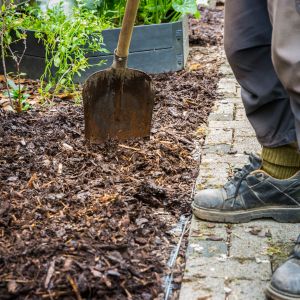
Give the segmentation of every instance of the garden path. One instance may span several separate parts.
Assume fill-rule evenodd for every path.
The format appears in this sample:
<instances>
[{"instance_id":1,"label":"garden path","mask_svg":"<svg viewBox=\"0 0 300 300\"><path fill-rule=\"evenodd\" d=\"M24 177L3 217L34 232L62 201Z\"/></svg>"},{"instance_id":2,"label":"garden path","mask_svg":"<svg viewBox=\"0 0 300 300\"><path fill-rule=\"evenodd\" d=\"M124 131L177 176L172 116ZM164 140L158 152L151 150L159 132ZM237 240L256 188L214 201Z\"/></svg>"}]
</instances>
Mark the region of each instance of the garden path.
<instances>
[{"instance_id":1,"label":"garden path","mask_svg":"<svg viewBox=\"0 0 300 300\"><path fill-rule=\"evenodd\" d=\"M280 224L270 220L265 220L236 225L224 224L214 224L198 220L193 216L190 230L189 243L186 254L187 259L184 277L181 289L180 300L225 300L251 300L265 300L264 289L274 270L288 255L299 232L299 224ZM223 184L232 173L234 167L241 166L247 162L245 151L260 151L260 146L255 138L255 134L246 117L240 96L240 89L227 63L223 63L220 70L222 74L218 87L218 91L221 96L210 115L208 125L206 129L207 133L205 144L201 151L201 161L200 170L195 189L218 187Z\"/></svg>"}]
</instances>

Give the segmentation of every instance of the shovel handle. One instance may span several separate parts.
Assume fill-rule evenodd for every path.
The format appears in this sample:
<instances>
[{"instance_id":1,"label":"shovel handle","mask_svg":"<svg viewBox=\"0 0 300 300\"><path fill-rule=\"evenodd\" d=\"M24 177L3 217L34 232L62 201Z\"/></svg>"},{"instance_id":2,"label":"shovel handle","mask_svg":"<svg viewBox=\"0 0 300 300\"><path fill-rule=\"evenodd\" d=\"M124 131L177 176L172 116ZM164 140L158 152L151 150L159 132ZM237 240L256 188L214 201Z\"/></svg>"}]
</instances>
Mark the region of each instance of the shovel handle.
<instances>
[{"instance_id":1,"label":"shovel handle","mask_svg":"<svg viewBox=\"0 0 300 300\"><path fill-rule=\"evenodd\" d=\"M140 0L127 0L127 1L124 18L123 19L121 31L119 36L118 47L117 45L116 55L119 57L124 58L128 57L129 53L129 48L130 46L133 29L136 18Z\"/></svg>"}]
</instances>

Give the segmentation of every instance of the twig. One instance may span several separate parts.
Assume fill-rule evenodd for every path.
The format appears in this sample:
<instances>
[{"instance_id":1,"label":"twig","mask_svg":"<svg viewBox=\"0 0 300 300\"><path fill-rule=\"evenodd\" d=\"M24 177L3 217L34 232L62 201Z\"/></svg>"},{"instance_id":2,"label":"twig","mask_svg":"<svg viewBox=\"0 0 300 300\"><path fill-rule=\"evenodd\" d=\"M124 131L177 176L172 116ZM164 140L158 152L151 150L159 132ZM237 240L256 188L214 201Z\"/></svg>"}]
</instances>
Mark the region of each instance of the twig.
<instances>
[{"instance_id":1,"label":"twig","mask_svg":"<svg viewBox=\"0 0 300 300\"><path fill-rule=\"evenodd\" d=\"M55 257L50 264L50 265L47 272L46 278L44 284L44 286L47 290L52 277L55 270Z\"/></svg>"},{"instance_id":2,"label":"twig","mask_svg":"<svg viewBox=\"0 0 300 300\"><path fill-rule=\"evenodd\" d=\"M58 88L60 83L67 73L71 70L71 65L63 74L59 79L56 85L55 86L51 100L53 103L55 95L57 91L57 87Z\"/></svg>"},{"instance_id":3,"label":"twig","mask_svg":"<svg viewBox=\"0 0 300 300\"><path fill-rule=\"evenodd\" d=\"M13 108L13 103L10 91L8 84L7 70L6 65L5 59L4 42L4 33L5 29L4 24L4 16L2 16L3 22L3 26L2 26L0 35L1 51L2 62L4 75L6 87L9 99L11 107Z\"/></svg>"},{"instance_id":4,"label":"twig","mask_svg":"<svg viewBox=\"0 0 300 300\"><path fill-rule=\"evenodd\" d=\"M27 49L27 44L26 37L24 37L23 40L24 47L22 52L20 56L19 56L13 52L9 44L7 47L8 51L9 49L10 54L16 65L17 70L18 86L18 102L16 106L17 113L22 111L21 90L21 85L20 80L21 78L20 65L22 61L24 56ZM25 30L22 30L23 35L25 34Z\"/></svg>"},{"instance_id":5,"label":"twig","mask_svg":"<svg viewBox=\"0 0 300 300\"><path fill-rule=\"evenodd\" d=\"M131 150L138 151L139 152L143 150L140 149L128 146L121 144L117 145L122 148L128 149Z\"/></svg>"},{"instance_id":6,"label":"twig","mask_svg":"<svg viewBox=\"0 0 300 300\"><path fill-rule=\"evenodd\" d=\"M76 283L69 274L68 276L67 274L67 278L70 284L71 285L74 292L76 296L77 300L82 300L82 298L79 292L78 287Z\"/></svg>"}]
</instances>

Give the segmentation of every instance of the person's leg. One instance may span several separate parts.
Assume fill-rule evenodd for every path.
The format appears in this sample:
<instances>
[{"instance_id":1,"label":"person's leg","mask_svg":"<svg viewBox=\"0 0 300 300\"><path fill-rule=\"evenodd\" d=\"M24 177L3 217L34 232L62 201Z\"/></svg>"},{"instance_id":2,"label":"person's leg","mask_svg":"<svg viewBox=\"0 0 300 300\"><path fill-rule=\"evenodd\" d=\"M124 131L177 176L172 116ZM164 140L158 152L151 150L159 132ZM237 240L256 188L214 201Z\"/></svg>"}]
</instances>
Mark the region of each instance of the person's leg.
<instances>
[{"instance_id":1,"label":"person's leg","mask_svg":"<svg viewBox=\"0 0 300 300\"><path fill-rule=\"evenodd\" d=\"M272 57L276 71L280 79L290 96L292 110L294 114L295 123L297 131L298 141L300 147L300 0L268 0L270 15L273 25L272 52ZM284 263L276 270L266 291L267 295L272 299L281 300L285 300L300 299L300 236L299 236L293 253L288 260Z\"/></svg>"},{"instance_id":2,"label":"person's leg","mask_svg":"<svg viewBox=\"0 0 300 300\"><path fill-rule=\"evenodd\" d=\"M242 97L247 116L255 131L258 140L264 147L276 147L288 144L296 141L294 118L290 107L289 98L278 78L275 72L271 59L271 49L272 27L268 13L267 0L226 0L225 5L225 50L229 62L237 80L242 88Z\"/></svg>"},{"instance_id":3,"label":"person's leg","mask_svg":"<svg viewBox=\"0 0 300 300\"><path fill-rule=\"evenodd\" d=\"M232 179L219 189L208 189L200 191L195 194L192 206L194 214L198 217L209 221L238 223L260 218L272 218L281 222L300 222L300 155L293 146L296 140L295 119L291 109L288 95L278 78L272 64L271 55L271 45L272 27L268 11L267 0L226 0L225 15L225 47L227 56L235 75L242 87L242 96L247 115L256 132L258 139L263 146L262 157L250 156L250 164L238 171Z\"/></svg>"},{"instance_id":4,"label":"person's leg","mask_svg":"<svg viewBox=\"0 0 300 300\"><path fill-rule=\"evenodd\" d=\"M273 25L272 50L272 58L276 72L288 93L290 97L291 106L295 121L297 135L299 147L300 147L300 11L300 0L268 0L269 5L270 15Z\"/></svg>"},{"instance_id":5,"label":"person's leg","mask_svg":"<svg viewBox=\"0 0 300 300\"><path fill-rule=\"evenodd\" d=\"M296 141L296 137L294 117L291 109L289 97L283 86L279 80L272 64L271 55L272 26L270 20L268 11L267 0L227 0L225 4L225 49L228 60L236 77L242 88L242 97L247 116L255 131L258 140L263 146L262 156L264 163L262 168L270 175L279 179L287 178L295 174L300 167L300 156L294 153L289 145Z\"/></svg>"}]
</instances>

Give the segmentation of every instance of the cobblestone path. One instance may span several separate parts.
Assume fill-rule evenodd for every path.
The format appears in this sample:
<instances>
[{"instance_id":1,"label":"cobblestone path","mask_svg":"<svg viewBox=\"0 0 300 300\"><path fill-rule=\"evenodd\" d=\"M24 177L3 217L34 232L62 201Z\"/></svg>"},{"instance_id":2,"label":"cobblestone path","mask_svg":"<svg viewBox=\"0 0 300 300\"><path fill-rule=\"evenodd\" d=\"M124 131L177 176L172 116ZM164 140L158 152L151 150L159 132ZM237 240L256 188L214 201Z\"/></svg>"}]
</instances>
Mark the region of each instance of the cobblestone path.
<instances>
[{"instance_id":1,"label":"cobblestone path","mask_svg":"<svg viewBox=\"0 0 300 300\"><path fill-rule=\"evenodd\" d=\"M293 247L293 243L300 232L299 224L281 224L268 220L257 221L238 225L208 223L193 218L191 224L186 268L180 295L180 300L260 300L265 299L264 289L270 278L273 270L287 257ZM256 140L254 131L247 120L240 96L240 89L227 63L221 66L222 77L219 83L218 91L222 96L216 103L214 109L209 118L205 145L201 150L201 162L199 176L197 180L197 189L216 187L221 186L232 173L235 167L243 166L248 160L245 152L260 152L261 147Z\"/></svg>"}]
</instances>

